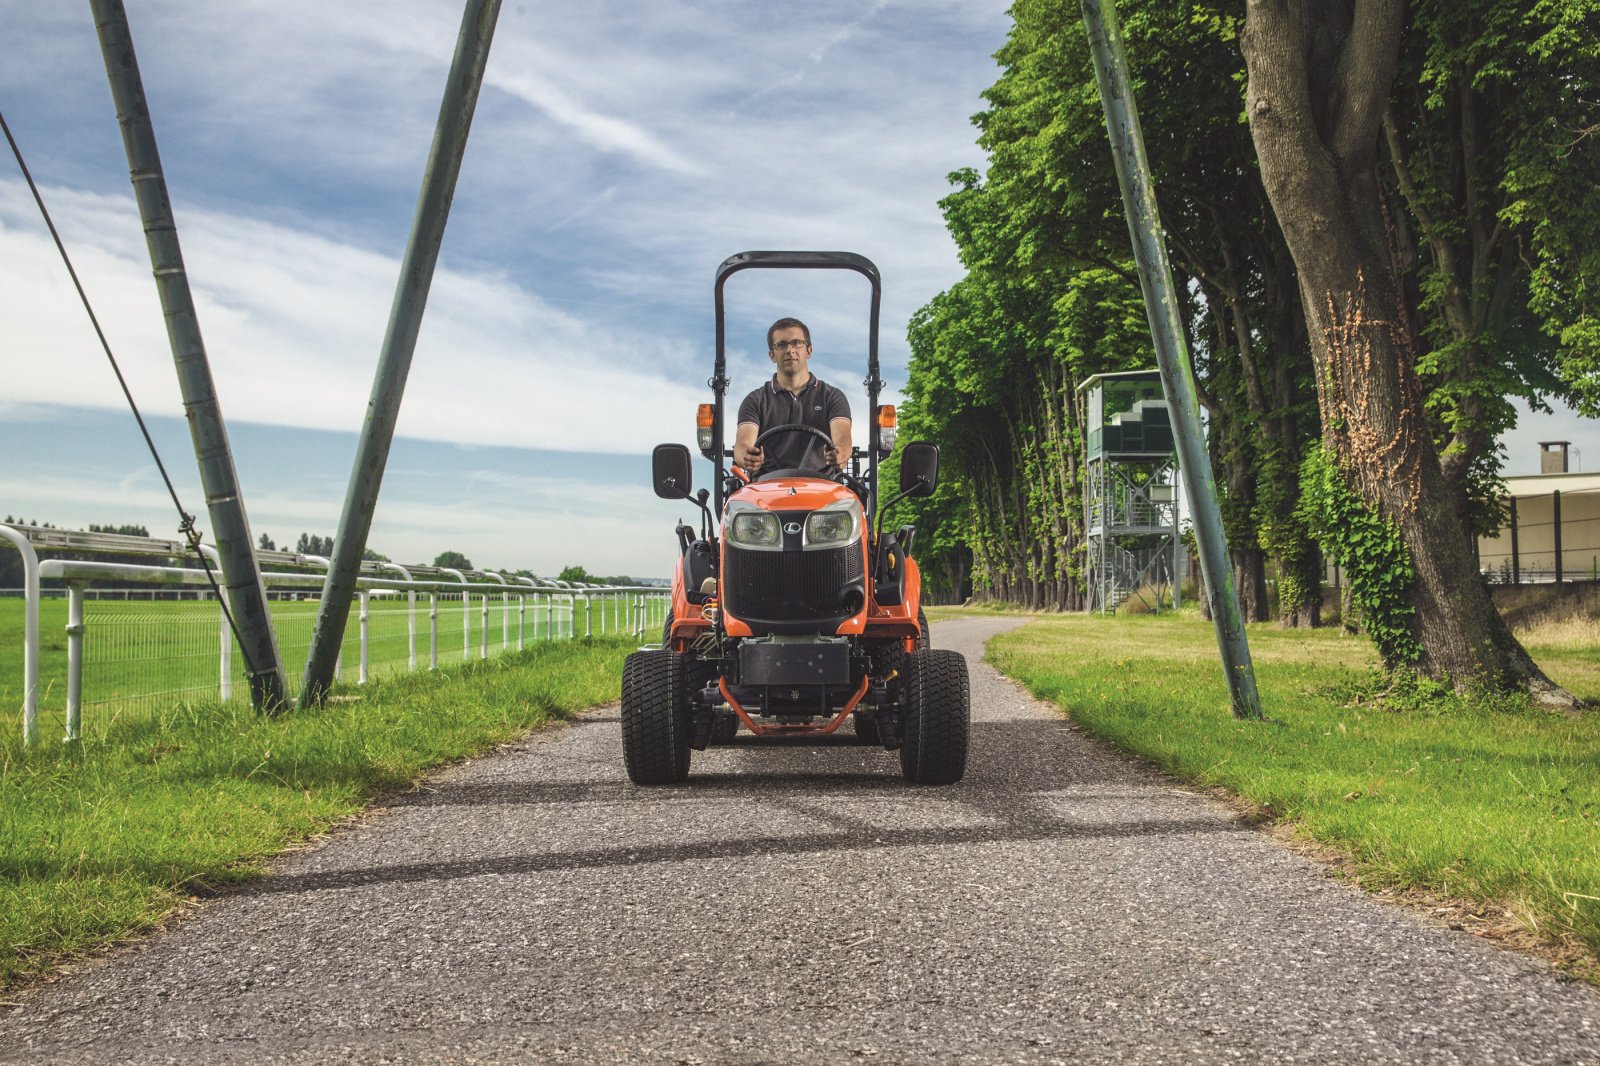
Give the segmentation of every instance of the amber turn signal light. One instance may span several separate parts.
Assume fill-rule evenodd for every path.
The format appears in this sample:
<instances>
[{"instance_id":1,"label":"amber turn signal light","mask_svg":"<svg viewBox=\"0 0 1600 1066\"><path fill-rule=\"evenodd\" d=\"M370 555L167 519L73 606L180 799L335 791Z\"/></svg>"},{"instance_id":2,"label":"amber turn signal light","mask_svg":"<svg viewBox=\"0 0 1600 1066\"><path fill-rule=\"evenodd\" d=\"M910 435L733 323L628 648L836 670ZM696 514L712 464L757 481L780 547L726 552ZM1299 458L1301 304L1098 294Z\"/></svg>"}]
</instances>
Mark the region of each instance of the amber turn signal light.
<instances>
[{"instance_id":1,"label":"amber turn signal light","mask_svg":"<svg viewBox=\"0 0 1600 1066\"><path fill-rule=\"evenodd\" d=\"M697 411L696 419L697 431L697 442L699 449L703 452L709 449L712 444L712 428L714 417L714 408L712 404L699 404Z\"/></svg>"}]
</instances>

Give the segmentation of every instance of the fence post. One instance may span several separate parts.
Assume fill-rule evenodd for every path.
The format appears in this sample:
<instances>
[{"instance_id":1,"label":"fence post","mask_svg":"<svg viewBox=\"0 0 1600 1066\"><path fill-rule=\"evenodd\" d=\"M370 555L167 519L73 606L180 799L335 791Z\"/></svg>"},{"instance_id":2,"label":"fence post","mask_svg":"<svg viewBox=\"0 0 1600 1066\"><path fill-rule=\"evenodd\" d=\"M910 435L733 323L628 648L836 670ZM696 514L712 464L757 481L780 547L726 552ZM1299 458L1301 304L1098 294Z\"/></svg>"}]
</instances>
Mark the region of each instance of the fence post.
<instances>
[{"instance_id":1,"label":"fence post","mask_svg":"<svg viewBox=\"0 0 1600 1066\"><path fill-rule=\"evenodd\" d=\"M68 600L69 610L66 631L68 642L68 668L65 742L74 742L79 739L81 730L82 677L84 658L84 592L81 584L71 583L68 587Z\"/></svg>"},{"instance_id":2,"label":"fence post","mask_svg":"<svg viewBox=\"0 0 1600 1066\"><path fill-rule=\"evenodd\" d=\"M219 598L219 624L220 638L219 661L219 697L223 702L231 698L231 666L233 639L228 622L228 612L224 608L231 605L231 600ZM220 572L222 565L218 550L209 545L199 544L198 551ZM263 610L267 612L268 622L270 627L270 594L266 593L265 576L262 574ZM203 600L205 594L201 591L196 591L196 601ZM182 602L183 592L181 588L177 593L178 600ZM225 586L222 590L222 596L226 598L227 592Z\"/></svg>"},{"instance_id":3,"label":"fence post","mask_svg":"<svg viewBox=\"0 0 1600 1066\"><path fill-rule=\"evenodd\" d=\"M480 636L480 659L488 659L488 645L489 639L488 635L489 617L489 598L486 592L481 599Z\"/></svg>"},{"instance_id":4,"label":"fence post","mask_svg":"<svg viewBox=\"0 0 1600 1066\"><path fill-rule=\"evenodd\" d=\"M219 608L218 613L220 640L219 657L219 699L225 702L231 698L231 656L233 641L222 602L219 598Z\"/></svg>"},{"instance_id":5,"label":"fence post","mask_svg":"<svg viewBox=\"0 0 1600 1066\"><path fill-rule=\"evenodd\" d=\"M1553 490L1553 521L1555 568L1555 582L1559 584L1563 582L1563 554L1562 535L1561 494L1559 490Z\"/></svg>"},{"instance_id":6,"label":"fence post","mask_svg":"<svg viewBox=\"0 0 1600 1066\"><path fill-rule=\"evenodd\" d=\"M489 639L488 633L490 602L486 592L483 598L482 611L481 658L486 659ZM506 592L501 591L502 615L502 651L509 646L509 603ZM508 583L502 574L492 571L486 571L486 576L496 581L499 585L504 586Z\"/></svg>"},{"instance_id":7,"label":"fence post","mask_svg":"<svg viewBox=\"0 0 1600 1066\"><path fill-rule=\"evenodd\" d=\"M16 546L23 559L25 600L24 649L23 740L25 747L33 747L37 741L37 714L38 710L40 646L39 619L41 598L37 555L26 536L19 531L0 525L0 536L8 540Z\"/></svg>"},{"instance_id":8,"label":"fence post","mask_svg":"<svg viewBox=\"0 0 1600 1066\"><path fill-rule=\"evenodd\" d=\"M407 587L408 603L408 671L414 672L416 668L416 595L414 587ZM398 572L407 583L413 580L409 571L398 564L390 562L379 562L379 569L390 569Z\"/></svg>"},{"instance_id":9,"label":"fence post","mask_svg":"<svg viewBox=\"0 0 1600 1066\"><path fill-rule=\"evenodd\" d=\"M518 639L518 650L524 650L526 642L526 635L527 593L519 590ZM533 588L538 587L531 577L518 575L517 580L520 584ZM535 627L537 624L537 618L535 618Z\"/></svg>"},{"instance_id":10,"label":"fence post","mask_svg":"<svg viewBox=\"0 0 1600 1066\"><path fill-rule=\"evenodd\" d=\"M429 591L429 622L430 670L438 670L438 617L437 592Z\"/></svg>"},{"instance_id":11,"label":"fence post","mask_svg":"<svg viewBox=\"0 0 1600 1066\"><path fill-rule=\"evenodd\" d=\"M1512 585L1520 585L1520 557L1518 523L1517 500L1514 495L1510 500L1509 514L1510 518L1512 578Z\"/></svg>"},{"instance_id":12,"label":"fence post","mask_svg":"<svg viewBox=\"0 0 1600 1066\"><path fill-rule=\"evenodd\" d=\"M470 624L471 618L470 593L464 589L462 593L463 611L463 663L470 661ZM462 572L457 569L441 567L440 572L452 576L464 586L468 584L467 580Z\"/></svg>"},{"instance_id":13,"label":"fence post","mask_svg":"<svg viewBox=\"0 0 1600 1066\"><path fill-rule=\"evenodd\" d=\"M368 590L363 589L358 591L359 627L359 643L360 647L358 677L358 684L366 684L369 676L369 621L370 617L369 602L370 594Z\"/></svg>"}]
</instances>

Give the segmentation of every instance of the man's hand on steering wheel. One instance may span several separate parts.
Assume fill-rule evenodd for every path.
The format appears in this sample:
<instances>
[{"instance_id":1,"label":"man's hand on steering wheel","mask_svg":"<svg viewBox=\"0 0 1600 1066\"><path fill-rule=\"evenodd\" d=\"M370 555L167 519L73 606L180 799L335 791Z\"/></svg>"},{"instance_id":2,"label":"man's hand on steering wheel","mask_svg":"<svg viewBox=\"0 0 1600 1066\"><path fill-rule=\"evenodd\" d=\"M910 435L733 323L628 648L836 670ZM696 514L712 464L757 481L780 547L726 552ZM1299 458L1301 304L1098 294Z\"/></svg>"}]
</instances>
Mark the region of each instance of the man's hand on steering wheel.
<instances>
[{"instance_id":1,"label":"man's hand on steering wheel","mask_svg":"<svg viewBox=\"0 0 1600 1066\"><path fill-rule=\"evenodd\" d=\"M764 449L758 445L754 445L745 450L736 445L734 451L734 461L737 466L752 476L758 473L764 464Z\"/></svg>"},{"instance_id":2,"label":"man's hand on steering wheel","mask_svg":"<svg viewBox=\"0 0 1600 1066\"><path fill-rule=\"evenodd\" d=\"M825 444L824 455L828 466L824 468L824 474L830 470L836 473L842 470L832 439L828 434L813 426L796 423L774 426L759 433L752 445L752 452L759 452L764 442L771 437L783 433L806 433L818 438Z\"/></svg>"}]
</instances>

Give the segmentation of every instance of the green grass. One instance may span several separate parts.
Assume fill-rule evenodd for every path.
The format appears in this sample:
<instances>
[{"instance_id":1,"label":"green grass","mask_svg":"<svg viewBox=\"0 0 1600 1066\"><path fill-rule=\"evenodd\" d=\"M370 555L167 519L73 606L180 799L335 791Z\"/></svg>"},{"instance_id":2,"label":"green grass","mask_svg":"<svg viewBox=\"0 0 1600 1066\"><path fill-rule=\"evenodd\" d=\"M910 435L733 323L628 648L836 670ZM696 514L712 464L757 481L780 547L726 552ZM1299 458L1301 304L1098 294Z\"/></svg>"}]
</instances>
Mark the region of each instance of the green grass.
<instances>
[{"instance_id":1,"label":"green grass","mask_svg":"<svg viewBox=\"0 0 1600 1066\"><path fill-rule=\"evenodd\" d=\"M361 809L376 793L405 787L429 767L485 749L560 715L617 698L622 661L635 642L601 638L545 643L495 660L342 688L323 709L264 718L236 701L170 704L154 714L116 721L99 730L94 742L68 746L49 738L34 751L23 751L17 729L0 734L0 974L0 989L71 954L95 949L160 923L197 889L256 877L265 858Z\"/></svg>"},{"instance_id":2,"label":"green grass","mask_svg":"<svg viewBox=\"0 0 1600 1066\"><path fill-rule=\"evenodd\" d=\"M1212 626L1191 617L1089 618L1081 616L1047 616L992 640L987 655L998 668L1067 712L1083 729L1150 760L1183 781L1225 789L1305 838L1337 850L1364 885L1438 897L1507 914L1544 942L1587 950L1590 977L1600 938L1600 710L1576 717L1534 710L1525 700L1378 700L1370 646L1363 638L1252 625L1249 638L1264 707L1275 723L1246 723L1232 719ZM1591 622L1580 632L1523 633L1526 644L1552 678L1586 699L1600 699L1600 650Z\"/></svg>"},{"instance_id":3,"label":"green grass","mask_svg":"<svg viewBox=\"0 0 1600 1066\"><path fill-rule=\"evenodd\" d=\"M90 741L116 722L148 716L178 700L202 699L218 695L220 617L216 604L192 601L143 601L89 600L86 604L83 737ZM64 735L66 692L66 600L52 597L41 604L41 663L40 736L53 739ZM23 687L24 604L20 599L0 599L0 728L19 730ZM406 670L408 659L407 605L403 597L374 598L369 613L369 673L373 678ZM273 601L270 606L282 661L292 687L297 687L310 641L318 605L316 601ZM484 619L481 602L475 597L470 614L470 642L464 651L464 613L459 599L438 604L439 666L450 667L481 657ZM520 623L516 602L506 610L492 602L487 616L490 657L516 645ZM359 622L353 610L342 646L341 679L354 682L359 677ZM545 612L531 603L521 621L525 643L547 639L549 626ZM420 665L428 664L427 597L419 598L416 649ZM235 652L232 659L233 692L237 698L245 694L243 658ZM585 621L580 613L576 630L583 633ZM601 628L596 604L595 632Z\"/></svg>"}]
</instances>

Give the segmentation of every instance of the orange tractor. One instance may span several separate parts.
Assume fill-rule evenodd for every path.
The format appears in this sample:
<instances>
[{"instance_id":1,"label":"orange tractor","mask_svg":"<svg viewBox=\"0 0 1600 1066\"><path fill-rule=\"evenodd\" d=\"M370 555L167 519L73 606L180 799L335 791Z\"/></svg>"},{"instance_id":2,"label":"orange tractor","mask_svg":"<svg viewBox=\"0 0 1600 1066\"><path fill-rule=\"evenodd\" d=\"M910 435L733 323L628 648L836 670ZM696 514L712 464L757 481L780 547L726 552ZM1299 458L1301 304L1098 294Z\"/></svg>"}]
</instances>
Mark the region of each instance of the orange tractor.
<instances>
[{"instance_id":1,"label":"orange tractor","mask_svg":"<svg viewBox=\"0 0 1600 1066\"><path fill-rule=\"evenodd\" d=\"M919 571L910 554L914 527L883 532L883 517L900 499L933 494L938 474L938 448L928 443L908 443L902 451L899 495L879 501L879 465L894 449L894 408L879 405L878 325L881 288L877 268L865 257L845 252L746 252L722 262L715 279L716 345L712 403L700 405L697 444L714 468L712 487L692 493L691 452L682 444L661 444L654 450L652 476L658 497L691 500L702 510L701 528L678 525L680 555L672 581L672 610L659 645L631 653L624 666L621 713L625 765L632 781L644 785L680 783L687 778L693 751L734 740L742 727L755 738L829 738L849 722L858 741L898 751L904 779L923 784L953 784L965 771L969 729L969 686L965 660L957 652L930 648ZM732 463L723 436L726 366L723 288L731 274L750 268L854 270L871 283L867 388L871 415L868 448L854 450L847 470L772 469L751 478ZM785 432L827 436L807 425L769 426L757 439L758 445Z\"/></svg>"}]
</instances>

